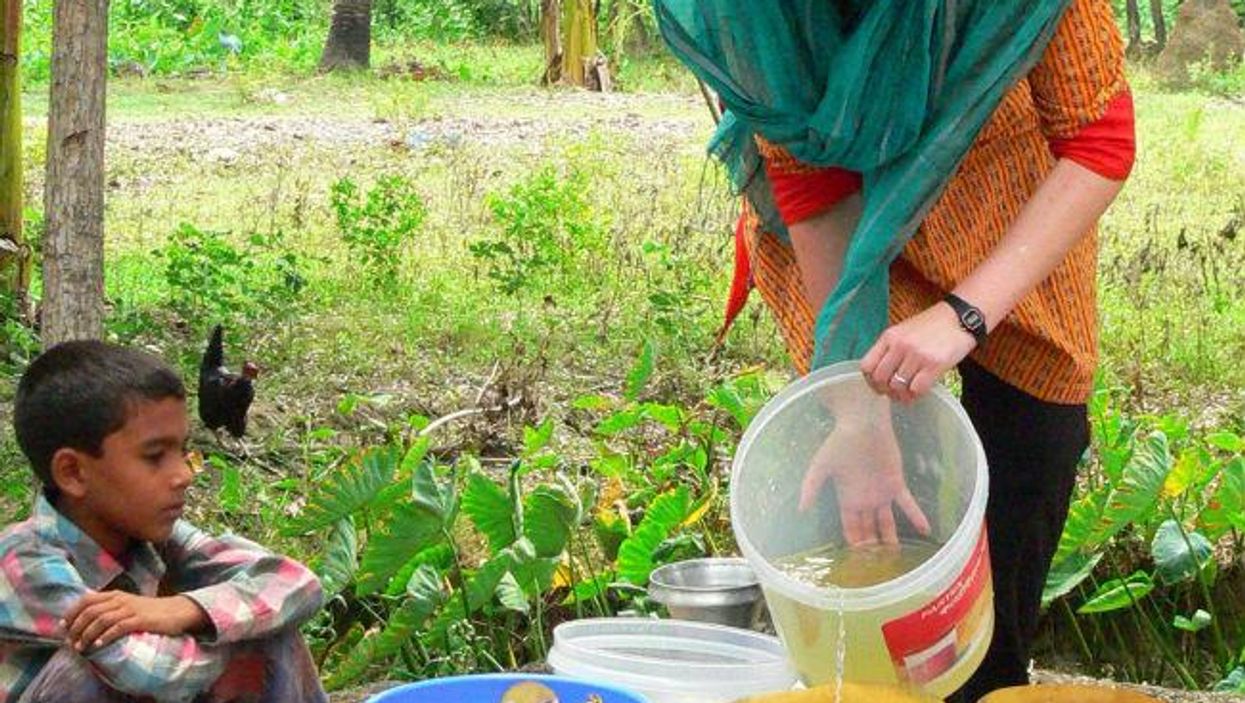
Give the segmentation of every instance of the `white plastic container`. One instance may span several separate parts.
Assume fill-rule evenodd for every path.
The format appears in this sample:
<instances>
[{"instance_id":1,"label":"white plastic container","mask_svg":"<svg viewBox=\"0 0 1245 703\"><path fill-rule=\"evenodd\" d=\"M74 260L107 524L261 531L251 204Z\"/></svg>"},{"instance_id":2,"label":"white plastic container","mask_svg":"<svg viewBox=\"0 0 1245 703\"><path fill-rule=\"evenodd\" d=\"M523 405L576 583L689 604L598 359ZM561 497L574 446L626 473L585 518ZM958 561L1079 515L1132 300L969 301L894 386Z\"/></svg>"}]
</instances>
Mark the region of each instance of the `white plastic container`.
<instances>
[{"instance_id":1,"label":"white plastic container","mask_svg":"<svg viewBox=\"0 0 1245 703\"><path fill-rule=\"evenodd\" d=\"M553 645L548 656L548 665L559 675L612 684L632 690L647 697L651 703L727 703L753 695L791 689L797 680L787 661L782 645L776 638L747 630L699 622L634 618L599 618L567 622L555 627Z\"/></svg>"},{"instance_id":2,"label":"white plastic container","mask_svg":"<svg viewBox=\"0 0 1245 703\"><path fill-rule=\"evenodd\" d=\"M811 551L845 546L833 482L828 480L811 509L798 510L801 488L813 456L839 422L877 421L880 398L869 389L854 361L824 368L790 385L765 406L745 432L732 465L731 518L738 545L761 582L774 622L801 679L808 685L831 683L841 674L848 681L916 687L943 698L963 684L983 659L993 632L992 582L984 520L987 492L985 453L962 406L940 386L912 405L886 404L901 455L906 483L931 524L932 556L886 582L858 588L817 586L789 575L780 568L780 562ZM867 463L874 458L863 456L846 458ZM896 514L896 522L907 528L904 516ZM917 537L910 526L906 537Z\"/></svg>"}]
</instances>

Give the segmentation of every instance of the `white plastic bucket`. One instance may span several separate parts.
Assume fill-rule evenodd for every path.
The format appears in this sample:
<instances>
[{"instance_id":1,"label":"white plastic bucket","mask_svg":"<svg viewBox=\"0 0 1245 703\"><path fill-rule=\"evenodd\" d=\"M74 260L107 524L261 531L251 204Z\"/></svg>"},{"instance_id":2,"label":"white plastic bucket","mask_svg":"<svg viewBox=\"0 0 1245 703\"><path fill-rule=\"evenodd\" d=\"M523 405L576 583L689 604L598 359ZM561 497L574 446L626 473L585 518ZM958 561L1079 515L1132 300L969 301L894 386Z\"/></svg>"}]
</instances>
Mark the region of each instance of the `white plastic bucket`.
<instances>
[{"instance_id":1,"label":"white plastic bucket","mask_svg":"<svg viewBox=\"0 0 1245 703\"><path fill-rule=\"evenodd\" d=\"M985 453L962 406L940 386L911 405L891 404L889 409L907 484L931 524L936 551L918 565L888 581L861 588L820 587L788 575L775 564L791 556L844 542L832 481L827 483L811 510L798 511L800 489L812 457L834 427L852 413L877 412L878 396L867 387L855 361L821 369L788 386L763 408L745 432L732 465L731 518L738 545L761 582L775 625L802 680L809 686L833 682L840 675L848 681L916 687L943 698L963 684L983 659L993 632L992 582L984 520L987 492Z\"/></svg>"},{"instance_id":2,"label":"white plastic bucket","mask_svg":"<svg viewBox=\"0 0 1245 703\"><path fill-rule=\"evenodd\" d=\"M557 675L617 685L644 695L653 703L726 703L754 695L791 689L797 678L789 666L782 645L776 638L747 630L700 622L635 618L598 618L566 622L555 628L553 644L547 662Z\"/></svg>"}]
</instances>

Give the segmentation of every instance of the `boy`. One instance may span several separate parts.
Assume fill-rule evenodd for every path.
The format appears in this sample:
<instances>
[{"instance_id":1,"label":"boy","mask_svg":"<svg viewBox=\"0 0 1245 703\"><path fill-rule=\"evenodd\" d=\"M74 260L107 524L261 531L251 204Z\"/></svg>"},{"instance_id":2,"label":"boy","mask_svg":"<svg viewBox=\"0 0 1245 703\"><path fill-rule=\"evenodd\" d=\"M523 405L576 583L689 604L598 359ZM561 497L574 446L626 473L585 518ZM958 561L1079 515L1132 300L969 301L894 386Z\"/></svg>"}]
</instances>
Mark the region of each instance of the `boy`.
<instances>
[{"instance_id":1,"label":"boy","mask_svg":"<svg viewBox=\"0 0 1245 703\"><path fill-rule=\"evenodd\" d=\"M36 359L19 381L13 421L17 440L44 488L31 518L0 533L0 703L135 701L232 701L297 703L327 700L296 626L317 611L323 597L316 577L305 566L235 537L213 538L180 519L193 474L185 455L188 426L184 387L178 375L154 356L95 340L61 343Z\"/></svg>"}]
</instances>

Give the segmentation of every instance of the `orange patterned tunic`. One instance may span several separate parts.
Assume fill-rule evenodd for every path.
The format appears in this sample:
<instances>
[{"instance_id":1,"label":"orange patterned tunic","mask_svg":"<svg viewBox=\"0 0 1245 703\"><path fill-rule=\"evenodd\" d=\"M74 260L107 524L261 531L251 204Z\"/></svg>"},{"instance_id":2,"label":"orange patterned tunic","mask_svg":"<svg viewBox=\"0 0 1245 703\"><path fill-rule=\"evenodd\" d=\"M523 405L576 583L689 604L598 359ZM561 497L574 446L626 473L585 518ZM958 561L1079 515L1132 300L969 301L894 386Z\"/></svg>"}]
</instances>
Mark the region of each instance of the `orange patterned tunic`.
<instances>
[{"instance_id":1,"label":"orange patterned tunic","mask_svg":"<svg viewBox=\"0 0 1245 703\"><path fill-rule=\"evenodd\" d=\"M987 257L1055 164L1051 142L1067 139L1104 116L1115 98L1128 90L1124 72L1123 46L1108 0L1072 0L1040 62L1005 96L914 237L891 267L891 321L906 319L936 303ZM988 343L972 352L972 358L1000 379L1044 401L1071 404L1086 402L1097 362L1096 272L1097 234L1090 230L1052 274L1023 300L990 334ZM745 233L754 284L776 316L791 357L802 374L808 371L813 349L814 315L805 298L792 248L776 237L759 229L758 219L745 212ZM762 152L771 167L782 171L808 169L779 148L762 142Z\"/></svg>"}]
</instances>

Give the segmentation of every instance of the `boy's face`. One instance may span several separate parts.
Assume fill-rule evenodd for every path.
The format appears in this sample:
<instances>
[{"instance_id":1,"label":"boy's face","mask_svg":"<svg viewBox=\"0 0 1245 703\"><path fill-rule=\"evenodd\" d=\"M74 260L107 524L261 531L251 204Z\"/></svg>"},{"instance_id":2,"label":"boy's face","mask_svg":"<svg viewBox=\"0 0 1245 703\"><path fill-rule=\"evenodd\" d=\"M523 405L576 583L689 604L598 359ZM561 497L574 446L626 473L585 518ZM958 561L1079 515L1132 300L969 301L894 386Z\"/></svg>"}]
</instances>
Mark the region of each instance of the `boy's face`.
<instances>
[{"instance_id":1,"label":"boy's face","mask_svg":"<svg viewBox=\"0 0 1245 703\"><path fill-rule=\"evenodd\" d=\"M137 400L130 405L127 420L121 429L105 437L99 458L81 452L83 464L80 476L81 489L78 496L63 488L80 506L75 517L86 531L104 548L115 554L121 553L132 540L162 542L170 536L174 522L182 516L186 490L193 478L193 472L187 462L184 448L188 435L188 422L184 399L169 398L160 400Z\"/></svg>"}]
</instances>

